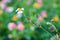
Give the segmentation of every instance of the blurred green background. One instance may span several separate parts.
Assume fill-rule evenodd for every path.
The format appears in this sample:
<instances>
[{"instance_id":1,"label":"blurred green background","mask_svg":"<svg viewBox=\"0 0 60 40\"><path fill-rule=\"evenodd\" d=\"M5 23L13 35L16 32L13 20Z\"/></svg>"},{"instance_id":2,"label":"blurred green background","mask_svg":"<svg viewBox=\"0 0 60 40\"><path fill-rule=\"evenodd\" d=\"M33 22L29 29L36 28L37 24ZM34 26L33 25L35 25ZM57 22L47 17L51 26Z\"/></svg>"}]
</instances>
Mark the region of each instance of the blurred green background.
<instances>
[{"instance_id":1,"label":"blurred green background","mask_svg":"<svg viewBox=\"0 0 60 40\"><path fill-rule=\"evenodd\" d=\"M0 40L60 40L60 0L0 0ZM17 8L18 10L16 13ZM10 30L11 29L13 30Z\"/></svg>"}]
</instances>

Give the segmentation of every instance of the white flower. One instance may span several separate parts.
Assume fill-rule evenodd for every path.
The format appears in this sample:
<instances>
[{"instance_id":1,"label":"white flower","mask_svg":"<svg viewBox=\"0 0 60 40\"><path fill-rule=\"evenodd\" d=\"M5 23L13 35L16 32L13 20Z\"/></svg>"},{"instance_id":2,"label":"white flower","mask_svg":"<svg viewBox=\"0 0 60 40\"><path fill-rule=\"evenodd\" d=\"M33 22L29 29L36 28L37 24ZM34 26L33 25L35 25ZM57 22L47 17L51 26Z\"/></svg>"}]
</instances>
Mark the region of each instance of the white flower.
<instances>
[{"instance_id":1,"label":"white flower","mask_svg":"<svg viewBox=\"0 0 60 40\"><path fill-rule=\"evenodd\" d=\"M17 12L17 16L19 19L22 15L24 8L19 9L21 8L19 8L15 11Z\"/></svg>"},{"instance_id":2,"label":"white flower","mask_svg":"<svg viewBox=\"0 0 60 40\"><path fill-rule=\"evenodd\" d=\"M17 13L17 17L20 18L22 15L23 11L18 11Z\"/></svg>"},{"instance_id":3,"label":"white flower","mask_svg":"<svg viewBox=\"0 0 60 40\"><path fill-rule=\"evenodd\" d=\"M24 9L25 8L21 8L22 12Z\"/></svg>"},{"instance_id":4,"label":"white flower","mask_svg":"<svg viewBox=\"0 0 60 40\"><path fill-rule=\"evenodd\" d=\"M24 8L19 9L21 8L17 8L16 12L23 11L24 11Z\"/></svg>"},{"instance_id":5,"label":"white flower","mask_svg":"<svg viewBox=\"0 0 60 40\"><path fill-rule=\"evenodd\" d=\"M19 14L23 13L23 11L18 11L17 14Z\"/></svg>"}]
</instances>

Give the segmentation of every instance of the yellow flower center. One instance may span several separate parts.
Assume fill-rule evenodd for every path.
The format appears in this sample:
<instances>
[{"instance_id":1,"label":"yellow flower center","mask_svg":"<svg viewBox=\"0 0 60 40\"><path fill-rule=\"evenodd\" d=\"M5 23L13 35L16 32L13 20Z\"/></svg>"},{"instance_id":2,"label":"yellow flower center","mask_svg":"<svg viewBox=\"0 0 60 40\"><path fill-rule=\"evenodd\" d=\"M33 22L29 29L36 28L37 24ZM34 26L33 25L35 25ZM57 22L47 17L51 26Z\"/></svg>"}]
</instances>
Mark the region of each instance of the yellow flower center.
<instances>
[{"instance_id":1,"label":"yellow flower center","mask_svg":"<svg viewBox=\"0 0 60 40\"><path fill-rule=\"evenodd\" d=\"M14 15L12 18L13 21L17 21L18 17L17 19L17 15Z\"/></svg>"}]
</instances>

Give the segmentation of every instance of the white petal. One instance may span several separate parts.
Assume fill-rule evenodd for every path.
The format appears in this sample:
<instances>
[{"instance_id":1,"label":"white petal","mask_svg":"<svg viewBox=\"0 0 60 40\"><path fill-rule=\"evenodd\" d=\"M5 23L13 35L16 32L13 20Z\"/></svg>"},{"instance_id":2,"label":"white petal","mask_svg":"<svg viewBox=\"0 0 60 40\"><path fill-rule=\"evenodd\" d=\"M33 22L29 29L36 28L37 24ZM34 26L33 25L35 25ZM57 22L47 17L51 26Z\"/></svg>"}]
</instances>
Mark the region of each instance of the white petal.
<instances>
[{"instance_id":1,"label":"white petal","mask_svg":"<svg viewBox=\"0 0 60 40\"><path fill-rule=\"evenodd\" d=\"M21 8L21 10L24 10L24 8Z\"/></svg>"},{"instance_id":2,"label":"white petal","mask_svg":"<svg viewBox=\"0 0 60 40\"><path fill-rule=\"evenodd\" d=\"M19 14L23 13L23 11L18 11L17 14Z\"/></svg>"}]
</instances>

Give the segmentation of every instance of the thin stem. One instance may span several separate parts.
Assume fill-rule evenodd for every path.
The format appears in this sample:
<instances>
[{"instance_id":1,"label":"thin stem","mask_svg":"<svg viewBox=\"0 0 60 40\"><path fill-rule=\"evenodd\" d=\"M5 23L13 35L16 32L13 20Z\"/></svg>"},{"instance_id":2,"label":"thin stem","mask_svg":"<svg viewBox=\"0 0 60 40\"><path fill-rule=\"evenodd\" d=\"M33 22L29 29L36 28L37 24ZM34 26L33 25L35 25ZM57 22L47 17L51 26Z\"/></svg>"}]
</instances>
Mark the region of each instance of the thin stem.
<instances>
[{"instance_id":1,"label":"thin stem","mask_svg":"<svg viewBox=\"0 0 60 40\"><path fill-rule=\"evenodd\" d=\"M52 34L50 33L42 27L39 27L42 29L46 32L50 34L52 37ZM24 16L26 17L25 14ZM31 19L30 21L32 22ZM33 25L35 25L34 23ZM27 21L27 18L26 19Z\"/></svg>"},{"instance_id":2,"label":"thin stem","mask_svg":"<svg viewBox=\"0 0 60 40\"><path fill-rule=\"evenodd\" d=\"M42 29L46 32L50 34L52 37L52 34L43 28L40 29Z\"/></svg>"}]
</instances>

